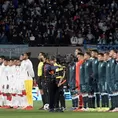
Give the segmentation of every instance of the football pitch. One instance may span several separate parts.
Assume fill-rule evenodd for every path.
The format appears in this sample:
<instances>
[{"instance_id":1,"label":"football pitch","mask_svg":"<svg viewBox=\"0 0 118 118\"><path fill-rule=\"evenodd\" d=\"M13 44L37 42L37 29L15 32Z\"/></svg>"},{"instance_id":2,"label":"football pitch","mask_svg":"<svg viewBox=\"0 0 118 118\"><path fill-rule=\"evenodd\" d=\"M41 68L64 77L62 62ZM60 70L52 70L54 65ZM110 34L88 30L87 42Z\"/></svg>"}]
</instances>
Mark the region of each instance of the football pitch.
<instances>
[{"instance_id":1,"label":"football pitch","mask_svg":"<svg viewBox=\"0 0 118 118\"><path fill-rule=\"evenodd\" d=\"M39 106L40 108L42 104L40 104L42 103L37 101L35 102L34 103L34 109L29 111L23 110L6 109L0 109L0 118L117 118L118 116L118 112L111 113L109 112L102 112L104 113L100 112L73 112L68 110L64 112L65 113L50 113L47 111L42 111L38 110ZM67 102L67 105L68 109L71 107L71 102Z\"/></svg>"}]
</instances>

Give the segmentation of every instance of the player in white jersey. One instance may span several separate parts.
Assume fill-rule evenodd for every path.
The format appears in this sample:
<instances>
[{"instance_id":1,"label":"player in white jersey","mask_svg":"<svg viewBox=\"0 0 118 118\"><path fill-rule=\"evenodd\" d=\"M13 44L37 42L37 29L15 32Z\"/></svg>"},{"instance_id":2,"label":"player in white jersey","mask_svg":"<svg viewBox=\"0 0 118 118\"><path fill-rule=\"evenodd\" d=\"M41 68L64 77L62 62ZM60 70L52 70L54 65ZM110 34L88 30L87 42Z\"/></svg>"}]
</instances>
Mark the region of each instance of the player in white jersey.
<instances>
[{"instance_id":1,"label":"player in white jersey","mask_svg":"<svg viewBox=\"0 0 118 118\"><path fill-rule=\"evenodd\" d=\"M3 106L4 104L3 108L7 108L10 106L7 106L7 102L8 96L7 98L8 92L8 87L9 89L8 80L8 65L9 59L7 58L5 58L3 64L1 73L2 79L2 87L3 101Z\"/></svg>"},{"instance_id":2,"label":"player in white jersey","mask_svg":"<svg viewBox=\"0 0 118 118\"><path fill-rule=\"evenodd\" d=\"M22 69L21 62L20 60L17 60L17 64L16 69L17 67L17 74L16 72L17 76L17 84L18 82L17 89L18 100L19 104L18 102L19 109L22 109L27 107L28 105L27 99L26 96L26 92L24 83L27 73L24 69L23 67Z\"/></svg>"},{"instance_id":3,"label":"player in white jersey","mask_svg":"<svg viewBox=\"0 0 118 118\"><path fill-rule=\"evenodd\" d=\"M3 78L2 77L2 71L4 59L5 57L4 56L0 56L0 107L4 106L3 105L3 100L2 87Z\"/></svg>"},{"instance_id":4,"label":"player in white jersey","mask_svg":"<svg viewBox=\"0 0 118 118\"><path fill-rule=\"evenodd\" d=\"M27 73L26 77L25 78L25 83L26 95L28 102L28 106L24 109L27 109L28 110L33 108L33 103L32 94L33 80L34 76L34 72L32 63L29 59L31 54L29 53L25 53L23 56L23 60L21 64L21 66Z\"/></svg>"}]
</instances>

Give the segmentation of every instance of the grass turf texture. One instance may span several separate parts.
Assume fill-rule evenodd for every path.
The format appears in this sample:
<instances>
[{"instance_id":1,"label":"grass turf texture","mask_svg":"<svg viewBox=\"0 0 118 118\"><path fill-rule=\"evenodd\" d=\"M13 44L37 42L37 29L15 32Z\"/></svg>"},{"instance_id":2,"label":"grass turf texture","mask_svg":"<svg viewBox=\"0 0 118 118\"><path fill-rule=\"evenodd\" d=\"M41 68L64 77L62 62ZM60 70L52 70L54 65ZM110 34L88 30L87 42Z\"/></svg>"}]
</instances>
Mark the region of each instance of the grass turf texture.
<instances>
[{"instance_id":1,"label":"grass turf texture","mask_svg":"<svg viewBox=\"0 0 118 118\"><path fill-rule=\"evenodd\" d=\"M100 112L78 112L66 111L63 113L50 113L47 111L42 111L38 110L39 106L40 108L42 104L40 104L42 103L37 101L35 102L34 103L34 109L29 111L23 110L7 109L0 109L0 118L117 118L118 116L118 112L113 113L107 112L102 113ZM67 103L68 110L71 106L71 102L69 100Z\"/></svg>"}]
</instances>

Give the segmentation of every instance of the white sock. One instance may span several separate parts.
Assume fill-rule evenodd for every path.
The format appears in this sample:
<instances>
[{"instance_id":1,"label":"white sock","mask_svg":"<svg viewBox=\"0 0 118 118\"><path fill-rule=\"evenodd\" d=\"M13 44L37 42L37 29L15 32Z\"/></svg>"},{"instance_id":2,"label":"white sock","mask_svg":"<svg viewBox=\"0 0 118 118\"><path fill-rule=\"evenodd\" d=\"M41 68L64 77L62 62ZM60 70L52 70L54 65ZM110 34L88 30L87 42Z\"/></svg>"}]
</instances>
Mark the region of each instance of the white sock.
<instances>
[{"instance_id":1,"label":"white sock","mask_svg":"<svg viewBox=\"0 0 118 118\"><path fill-rule=\"evenodd\" d=\"M23 103L22 101L22 105L26 107L27 105L28 107L28 104L26 96L23 96L22 99Z\"/></svg>"},{"instance_id":2,"label":"white sock","mask_svg":"<svg viewBox=\"0 0 118 118\"><path fill-rule=\"evenodd\" d=\"M0 106L3 106L3 95L0 95Z\"/></svg>"},{"instance_id":3,"label":"white sock","mask_svg":"<svg viewBox=\"0 0 118 118\"><path fill-rule=\"evenodd\" d=\"M3 96L3 105L6 106L7 96Z\"/></svg>"}]
</instances>

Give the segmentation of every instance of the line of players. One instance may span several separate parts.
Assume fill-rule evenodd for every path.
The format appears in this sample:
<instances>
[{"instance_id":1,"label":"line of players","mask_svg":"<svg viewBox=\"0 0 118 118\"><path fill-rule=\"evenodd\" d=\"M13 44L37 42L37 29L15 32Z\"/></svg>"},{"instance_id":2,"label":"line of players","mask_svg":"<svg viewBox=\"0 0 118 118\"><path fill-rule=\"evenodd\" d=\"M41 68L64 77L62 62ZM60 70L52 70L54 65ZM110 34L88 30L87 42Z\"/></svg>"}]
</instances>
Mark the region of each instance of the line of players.
<instances>
[{"instance_id":1,"label":"line of players","mask_svg":"<svg viewBox=\"0 0 118 118\"><path fill-rule=\"evenodd\" d=\"M91 108L102 107L101 111L102 110L108 109L110 107L109 111L118 111L118 73L118 52L114 50L112 50L108 52L100 53L96 50L91 50L93 51L82 53L80 50L80 52L76 54L76 56L78 59L78 63L83 60L83 62L79 65L80 81L80 92L82 93L83 99L83 103L84 109ZM101 100L102 104L100 104L100 97L101 95ZM109 97L111 100L111 102L109 102ZM77 111L77 110L78 109L74 110Z\"/></svg>"},{"instance_id":2,"label":"line of players","mask_svg":"<svg viewBox=\"0 0 118 118\"><path fill-rule=\"evenodd\" d=\"M20 59L16 58L9 59L9 58L2 56L0 58L0 108L10 108L27 109L31 109L33 108L32 93L27 91L30 91L30 83L29 86L26 81L33 80L32 79L33 76L34 78L34 73L32 64L30 60L28 59L30 55L30 53L26 53L22 55L21 54ZM31 102L28 101L29 97L28 98L28 94L31 95ZM31 86L31 91L32 89L32 87ZM32 83L31 84L32 85Z\"/></svg>"}]
</instances>

